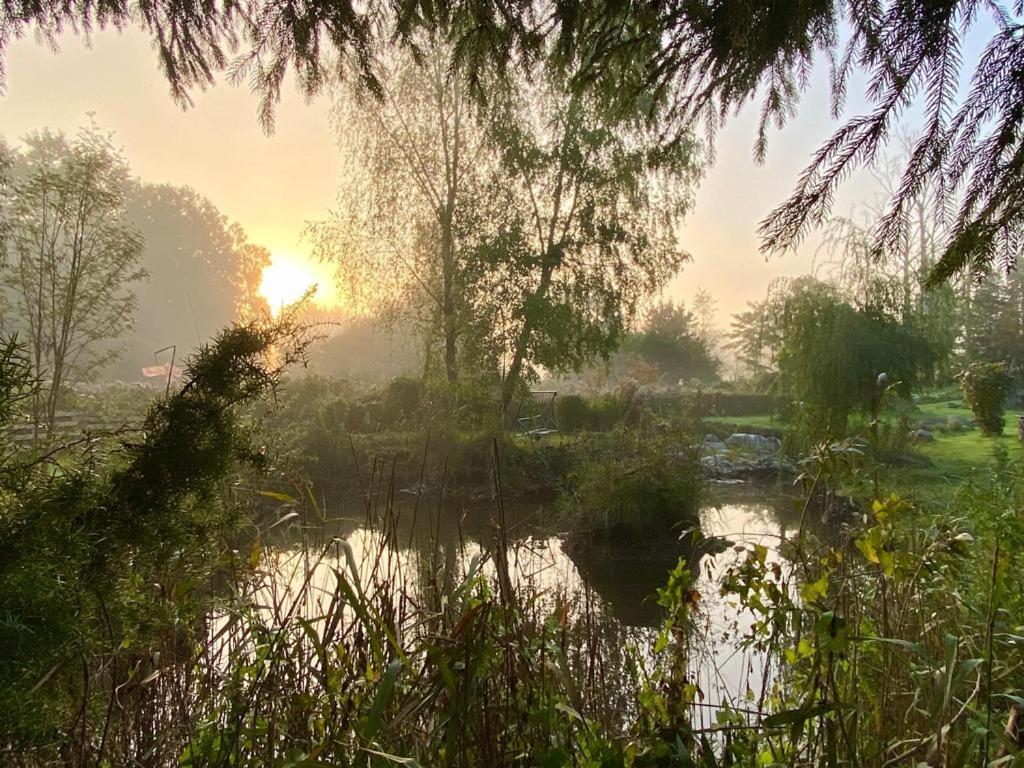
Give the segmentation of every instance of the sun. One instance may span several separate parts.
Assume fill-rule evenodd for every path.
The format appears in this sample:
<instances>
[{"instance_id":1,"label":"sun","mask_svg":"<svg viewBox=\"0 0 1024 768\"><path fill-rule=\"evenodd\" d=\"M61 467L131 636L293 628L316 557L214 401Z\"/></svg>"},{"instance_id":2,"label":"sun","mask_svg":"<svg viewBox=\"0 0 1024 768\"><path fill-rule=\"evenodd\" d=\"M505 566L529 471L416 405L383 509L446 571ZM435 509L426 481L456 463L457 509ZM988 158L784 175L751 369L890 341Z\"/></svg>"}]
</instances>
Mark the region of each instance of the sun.
<instances>
[{"instance_id":1,"label":"sun","mask_svg":"<svg viewBox=\"0 0 1024 768\"><path fill-rule=\"evenodd\" d=\"M277 316L283 308L298 301L312 290L311 302L322 309L332 309L340 305L332 273L329 267L319 262L289 254L274 253L271 258L271 262L263 269L258 294L266 300L273 315Z\"/></svg>"}]
</instances>

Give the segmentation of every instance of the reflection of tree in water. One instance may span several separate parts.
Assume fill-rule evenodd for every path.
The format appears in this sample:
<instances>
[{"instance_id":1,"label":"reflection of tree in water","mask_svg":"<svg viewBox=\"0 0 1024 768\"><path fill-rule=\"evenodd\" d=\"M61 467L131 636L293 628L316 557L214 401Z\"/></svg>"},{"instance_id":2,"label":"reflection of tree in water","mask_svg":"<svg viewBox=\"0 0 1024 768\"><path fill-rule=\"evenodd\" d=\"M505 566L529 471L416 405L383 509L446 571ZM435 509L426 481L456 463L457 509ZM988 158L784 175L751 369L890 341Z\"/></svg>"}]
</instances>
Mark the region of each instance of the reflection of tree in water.
<instances>
[{"instance_id":1,"label":"reflection of tree in water","mask_svg":"<svg viewBox=\"0 0 1024 768\"><path fill-rule=\"evenodd\" d=\"M679 557L645 558L641 555L619 558L589 553L587 556L574 556L572 561L581 577L590 588L594 590L605 604L610 618L628 627L641 628L654 628L660 625L664 614L656 601L657 590L665 586L669 571L677 565ZM695 556L699 558L699 553L689 550L680 550L680 555L696 565Z\"/></svg>"},{"instance_id":2,"label":"reflection of tree in water","mask_svg":"<svg viewBox=\"0 0 1024 768\"><path fill-rule=\"evenodd\" d=\"M634 720L641 681L655 668L654 641L663 616L655 595L678 560L667 557L568 557L559 539L538 534L538 505L506 504L506 535L509 576L530 635L561 656L584 715L617 730ZM386 514L373 513L335 521L324 527L321 536L347 539L363 561L361 568L383 568L386 585L418 625L409 631L430 634L434 627L457 624L461 617L448 615L456 601L451 599L476 560L495 595L499 590L494 558L500 538L492 502L469 503L406 496L397 498ZM708 697L694 717L712 716L714 703L742 692L751 681L757 687L757 660L735 652L734 644L722 636L738 620L717 594L717 577L737 554L730 548L714 557L693 549L686 554L691 572L697 576L702 594L691 636L684 639L691 678ZM706 510L704 523L707 535L722 535L736 542L764 541L774 551L780 533L795 527L799 514L790 498L765 493L765 488L728 489L728 495L737 502Z\"/></svg>"},{"instance_id":3,"label":"reflection of tree in water","mask_svg":"<svg viewBox=\"0 0 1024 768\"><path fill-rule=\"evenodd\" d=\"M567 661L588 716L614 730L622 730L636 718L636 699L640 684L642 670L649 670L652 663L651 651L656 632L648 627L627 625L616 618L612 605L589 585L577 585L564 596L567 613L562 640Z\"/></svg>"}]
</instances>

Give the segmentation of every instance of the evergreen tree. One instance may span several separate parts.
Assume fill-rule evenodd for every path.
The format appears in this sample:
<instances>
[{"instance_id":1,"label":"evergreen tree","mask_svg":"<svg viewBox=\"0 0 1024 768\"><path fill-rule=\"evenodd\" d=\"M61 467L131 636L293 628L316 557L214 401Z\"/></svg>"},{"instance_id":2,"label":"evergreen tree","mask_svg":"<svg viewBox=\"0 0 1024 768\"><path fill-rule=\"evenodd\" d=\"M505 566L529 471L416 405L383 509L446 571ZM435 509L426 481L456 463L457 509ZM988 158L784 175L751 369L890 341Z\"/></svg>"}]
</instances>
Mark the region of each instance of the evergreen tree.
<instances>
[{"instance_id":1,"label":"evergreen tree","mask_svg":"<svg viewBox=\"0 0 1024 768\"><path fill-rule=\"evenodd\" d=\"M706 383L717 380L721 366L710 341L696 316L683 305L670 302L661 302L650 309L641 328L627 335L616 357L621 359L616 361L619 368L631 358L638 358L653 366L662 382L669 384L696 379Z\"/></svg>"}]
</instances>

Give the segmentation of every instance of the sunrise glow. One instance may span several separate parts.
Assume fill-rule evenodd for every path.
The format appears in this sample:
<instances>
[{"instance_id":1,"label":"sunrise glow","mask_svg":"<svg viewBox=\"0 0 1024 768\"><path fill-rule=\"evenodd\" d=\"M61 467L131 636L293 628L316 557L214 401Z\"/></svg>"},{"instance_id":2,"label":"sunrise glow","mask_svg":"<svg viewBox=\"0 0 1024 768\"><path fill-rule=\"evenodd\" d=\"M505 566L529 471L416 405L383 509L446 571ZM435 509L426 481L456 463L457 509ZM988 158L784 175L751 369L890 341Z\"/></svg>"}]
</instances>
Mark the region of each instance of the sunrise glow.
<instances>
[{"instance_id":1,"label":"sunrise glow","mask_svg":"<svg viewBox=\"0 0 1024 768\"><path fill-rule=\"evenodd\" d=\"M285 307L295 303L312 290L311 302L320 309L333 309L339 305L339 299L330 267L319 262L289 254L276 253L272 257L271 262L263 271L258 294L266 300L272 313L276 316Z\"/></svg>"}]
</instances>

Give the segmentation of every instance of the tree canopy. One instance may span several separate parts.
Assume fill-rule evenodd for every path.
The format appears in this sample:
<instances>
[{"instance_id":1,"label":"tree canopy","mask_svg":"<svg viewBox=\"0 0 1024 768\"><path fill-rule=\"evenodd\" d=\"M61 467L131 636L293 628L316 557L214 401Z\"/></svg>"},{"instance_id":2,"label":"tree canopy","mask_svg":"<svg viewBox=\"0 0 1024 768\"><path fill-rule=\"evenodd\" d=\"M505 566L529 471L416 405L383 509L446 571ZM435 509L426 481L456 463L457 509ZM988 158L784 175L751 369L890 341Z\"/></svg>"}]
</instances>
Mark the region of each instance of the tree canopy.
<instances>
[{"instance_id":1,"label":"tree canopy","mask_svg":"<svg viewBox=\"0 0 1024 768\"><path fill-rule=\"evenodd\" d=\"M326 220L312 224L309 229L316 256L334 265L351 309L368 313L388 325L407 320L425 346L428 367L438 347L448 381L458 378L460 352L467 323L467 221L481 202L487 178L497 166L492 146L460 81L448 68L450 56L447 46L427 43L418 62L409 53L396 51L378 71L382 100L364 99L358 90L344 89L339 96L334 120L344 171L340 177L337 204Z\"/></svg>"},{"instance_id":2,"label":"tree canopy","mask_svg":"<svg viewBox=\"0 0 1024 768\"><path fill-rule=\"evenodd\" d=\"M864 76L868 112L849 118L814 154L791 197L764 220L764 248L786 248L828 217L836 188L852 169L873 161L909 108L919 107L924 114L922 131L900 172L899 182L871 239L876 254L897 240L918 192L929 186L938 194L944 225L940 255L931 272L931 282L940 282L963 270L987 270L996 261L1015 263L1024 226L1024 190L1018 182L1024 161L1021 127L1024 42L1021 6L965 0L931 3L909 0L865 4L857 1L789 0L773 3L729 0L701 3L667 0L649 3L567 0L541 4L517 0L430 2L423 0L311 0L299 6L262 0L211 4L197 0L146 2L11 0L0 18L0 55L10 41L31 31L51 41L65 28L88 34L96 27L142 26L154 39L162 69L177 100L187 104L189 89L209 86L223 69L261 94L260 118L269 128L286 73L292 70L305 93L313 95L334 78L348 74L378 95L382 91L374 69L378 41L389 40L416 49L414 34L422 28L451 38L453 60L465 69L470 87L545 58L570 73L574 87L596 93L612 110L642 108L652 117L664 118L664 139L671 142L701 120L712 130L747 101L760 99L761 119L753 153L765 156L768 128L795 115L816 55L830 62L833 115L842 115L855 74ZM982 51L967 62L965 39L977 30L988 37Z\"/></svg>"},{"instance_id":3,"label":"tree canopy","mask_svg":"<svg viewBox=\"0 0 1024 768\"><path fill-rule=\"evenodd\" d=\"M239 318L251 319L266 309L257 295L262 268L270 262L267 249L250 242L241 226L228 220L211 201L189 187L147 183L136 180L131 186L126 199L125 218L138 230L144 241L142 264L149 278L136 287L135 325L119 367L108 369L108 373L131 379L137 378L141 366L152 365L154 351L174 344L182 360L186 351L194 349Z\"/></svg>"},{"instance_id":4,"label":"tree canopy","mask_svg":"<svg viewBox=\"0 0 1024 768\"><path fill-rule=\"evenodd\" d=\"M541 367L554 371L577 370L596 356L606 357L615 349L647 296L660 290L688 258L678 242L679 225L692 204L694 188L702 170L692 138L662 149L648 128L634 120L609 121L592 99L566 89L553 77L500 91L487 115L501 168L489 197L492 204L480 221L475 252L480 268L473 286L473 317L484 348L504 371L503 403L507 406L520 379Z\"/></svg>"},{"instance_id":5,"label":"tree canopy","mask_svg":"<svg viewBox=\"0 0 1024 768\"><path fill-rule=\"evenodd\" d=\"M622 354L639 358L654 366L664 383L673 384L694 379L704 382L711 382L717 380L721 365L710 339L700 328L696 316L683 305L664 302L652 307L648 312L642 327L626 337L620 350Z\"/></svg>"}]
</instances>

